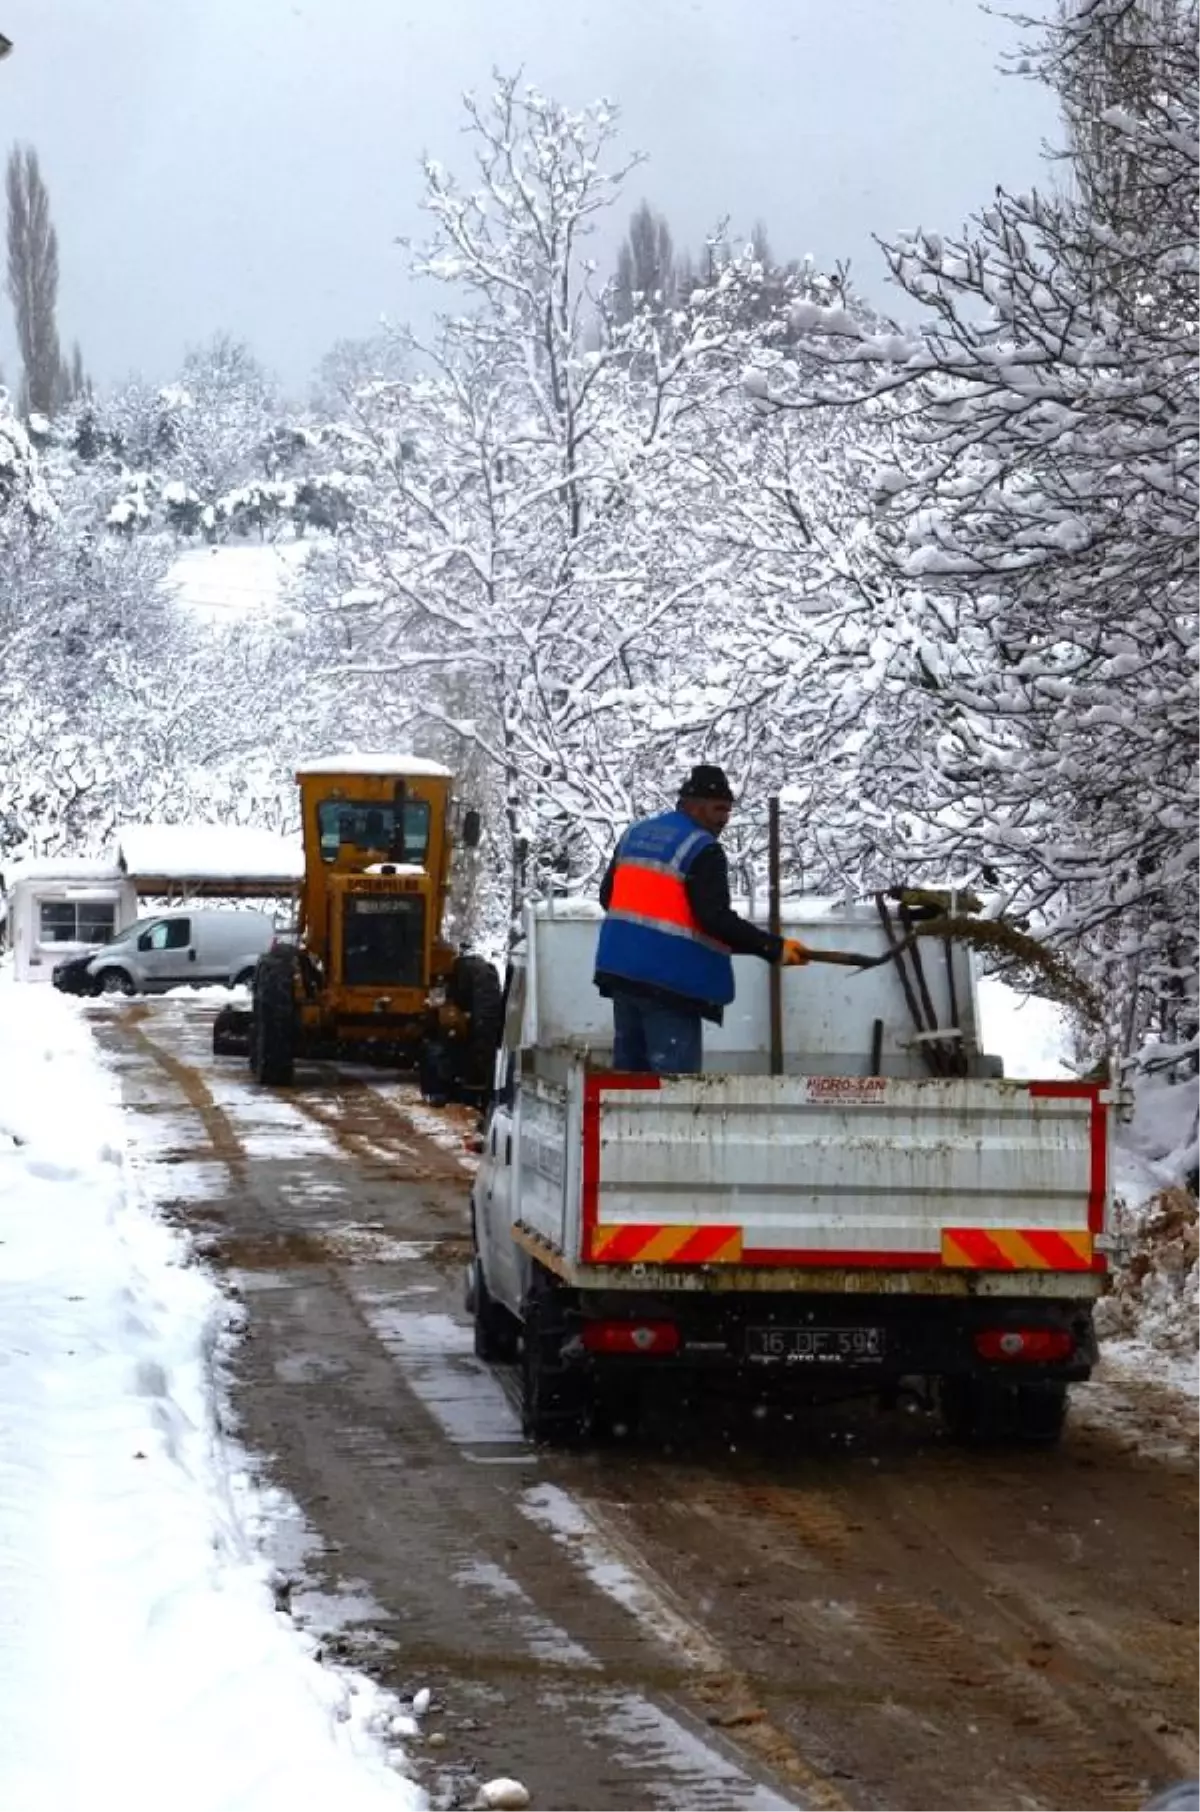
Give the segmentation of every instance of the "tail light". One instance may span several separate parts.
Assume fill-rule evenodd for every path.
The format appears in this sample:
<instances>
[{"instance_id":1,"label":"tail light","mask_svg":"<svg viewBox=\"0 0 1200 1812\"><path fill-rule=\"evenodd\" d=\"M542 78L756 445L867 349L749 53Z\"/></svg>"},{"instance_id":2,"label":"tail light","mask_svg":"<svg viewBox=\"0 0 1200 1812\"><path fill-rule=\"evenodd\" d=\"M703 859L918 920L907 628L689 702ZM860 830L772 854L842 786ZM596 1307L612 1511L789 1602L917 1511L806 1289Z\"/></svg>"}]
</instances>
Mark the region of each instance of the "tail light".
<instances>
[{"instance_id":1,"label":"tail light","mask_svg":"<svg viewBox=\"0 0 1200 1812\"><path fill-rule=\"evenodd\" d=\"M974 1336L975 1351L984 1359L1005 1362L1051 1362L1069 1357L1075 1349L1075 1338L1069 1331L1057 1329L1008 1327L979 1331Z\"/></svg>"},{"instance_id":2,"label":"tail light","mask_svg":"<svg viewBox=\"0 0 1200 1812\"><path fill-rule=\"evenodd\" d=\"M584 1323L581 1335L584 1350L596 1354L661 1355L675 1353L680 1345L680 1333L676 1323L665 1321L592 1320Z\"/></svg>"}]
</instances>

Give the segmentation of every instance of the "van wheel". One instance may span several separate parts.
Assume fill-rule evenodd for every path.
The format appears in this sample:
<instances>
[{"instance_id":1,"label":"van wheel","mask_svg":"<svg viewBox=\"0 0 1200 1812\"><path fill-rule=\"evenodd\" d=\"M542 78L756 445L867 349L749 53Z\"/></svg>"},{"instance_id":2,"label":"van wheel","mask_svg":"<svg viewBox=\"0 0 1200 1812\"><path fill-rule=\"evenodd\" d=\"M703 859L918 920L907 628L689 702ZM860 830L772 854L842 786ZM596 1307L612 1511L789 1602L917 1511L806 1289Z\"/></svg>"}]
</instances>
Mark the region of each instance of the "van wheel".
<instances>
[{"instance_id":1,"label":"van wheel","mask_svg":"<svg viewBox=\"0 0 1200 1812\"><path fill-rule=\"evenodd\" d=\"M251 966L240 972L233 980L231 984L234 987L252 987L255 974L255 967Z\"/></svg>"},{"instance_id":2,"label":"van wheel","mask_svg":"<svg viewBox=\"0 0 1200 1812\"><path fill-rule=\"evenodd\" d=\"M476 1357L487 1363L513 1363L518 1355L520 1325L510 1311L492 1297L484 1279L482 1267L477 1257L473 1262L471 1292L474 1322L474 1350Z\"/></svg>"},{"instance_id":3,"label":"van wheel","mask_svg":"<svg viewBox=\"0 0 1200 1812\"><path fill-rule=\"evenodd\" d=\"M297 1024L294 982L297 954L288 948L267 952L260 960L255 970L253 1014L249 1046L251 1072L257 1081L268 1086L287 1086L293 1081L297 1038Z\"/></svg>"},{"instance_id":4,"label":"van wheel","mask_svg":"<svg viewBox=\"0 0 1200 1812\"><path fill-rule=\"evenodd\" d=\"M117 968L110 968L103 971L99 984L99 991L103 994L131 997L135 992L132 980L125 970Z\"/></svg>"},{"instance_id":5,"label":"van wheel","mask_svg":"<svg viewBox=\"0 0 1200 1812\"><path fill-rule=\"evenodd\" d=\"M938 1401L942 1424L951 1439L964 1445L1010 1444L1053 1446L1061 1436L1067 1412L1067 1384L1058 1381L1018 1384L966 1376L951 1376L939 1380Z\"/></svg>"},{"instance_id":6,"label":"van wheel","mask_svg":"<svg viewBox=\"0 0 1200 1812\"><path fill-rule=\"evenodd\" d=\"M591 1424L593 1389L590 1373L581 1365L564 1360L564 1347L573 1330L575 1297L541 1267L536 1265L523 1307L523 1330L521 1347L522 1420L525 1436L542 1445L568 1445L581 1440Z\"/></svg>"}]
</instances>

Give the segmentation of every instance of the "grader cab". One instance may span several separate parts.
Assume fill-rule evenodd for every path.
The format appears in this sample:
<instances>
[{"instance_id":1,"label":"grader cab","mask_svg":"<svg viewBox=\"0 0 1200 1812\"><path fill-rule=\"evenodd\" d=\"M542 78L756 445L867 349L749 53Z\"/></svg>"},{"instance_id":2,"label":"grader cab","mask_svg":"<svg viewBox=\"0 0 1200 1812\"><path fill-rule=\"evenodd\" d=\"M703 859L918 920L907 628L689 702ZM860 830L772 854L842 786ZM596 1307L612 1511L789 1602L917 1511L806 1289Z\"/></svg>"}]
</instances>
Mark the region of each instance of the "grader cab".
<instances>
[{"instance_id":1,"label":"grader cab","mask_svg":"<svg viewBox=\"0 0 1200 1812\"><path fill-rule=\"evenodd\" d=\"M458 952L444 936L452 857L452 775L439 764L409 756L340 756L307 763L296 772L301 792L305 869L296 942L279 941L257 963L251 1012L226 1007L214 1025L214 1052L246 1051L254 1078L267 1085L291 1084L297 1059L338 1057L417 1068L427 1096L483 1101L490 1087L502 1013L500 981L487 960ZM479 814L466 811L456 829L464 848L479 842Z\"/></svg>"}]
</instances>

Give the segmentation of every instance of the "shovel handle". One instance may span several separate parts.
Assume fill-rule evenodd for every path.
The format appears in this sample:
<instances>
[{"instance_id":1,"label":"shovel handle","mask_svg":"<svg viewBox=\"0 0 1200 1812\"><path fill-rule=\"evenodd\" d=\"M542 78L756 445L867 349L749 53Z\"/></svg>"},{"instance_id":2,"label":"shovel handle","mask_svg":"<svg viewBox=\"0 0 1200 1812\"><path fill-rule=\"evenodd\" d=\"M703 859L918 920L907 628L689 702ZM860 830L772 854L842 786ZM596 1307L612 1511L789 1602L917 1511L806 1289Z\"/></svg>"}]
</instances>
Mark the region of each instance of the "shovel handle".
<instances>
[{"instance_id":1,"label":"shovel handle","mask_svg":"<svg viewBox=\"0 0 1200 1812\"><path fill-rule=\"evenodd\" d=\"M883 957L859 955L854 953L832 950L820 950L809 948L808 961L812 962L859 968L872 967L890 959L890 954Z\"/></svg>"},{"instance_id":2,"label":"shovel handle","mask_svg":"<svg viewBox=\"0 0 1200 1812\"><path fill-rule=\"evenodd\" d=\"M919 928L911 931L883 954L870 956L857 953L833 950L809 949L808 961L851 967L861 970L877 967L892 961L915 942L920 933Z\"/></svg>"}]
</instances>

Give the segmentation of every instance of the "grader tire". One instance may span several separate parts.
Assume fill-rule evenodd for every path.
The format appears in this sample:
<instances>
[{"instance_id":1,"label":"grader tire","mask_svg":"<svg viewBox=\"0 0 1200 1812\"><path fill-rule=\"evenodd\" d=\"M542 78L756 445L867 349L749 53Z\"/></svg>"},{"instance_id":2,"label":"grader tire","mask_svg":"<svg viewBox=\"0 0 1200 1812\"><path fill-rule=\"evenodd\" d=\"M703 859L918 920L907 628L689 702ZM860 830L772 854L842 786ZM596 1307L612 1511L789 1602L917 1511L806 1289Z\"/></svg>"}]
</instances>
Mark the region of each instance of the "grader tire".
<instances>
[{"instance_id":1,"label":"grader tire","mask_svg":"<svg viewBox=\"0 0 1200 1812\"><path fill-rule=\"evenodd\" d=\"M496 1055L503 1030L503 997L499 977L491 963L478 956L460 956L456 960L449 979L447 992L452 1003L468 1016L469 1027L466 1037L454 1047L454 1083L461 1099L482 1109L486 1108L493 1086Z\"/></svg>"},{"instance_id":2,"label":"grader tire","mask_svg":"<svg viewBox=\"0 0 1200 1812\"><path fill-rule=\"evenodd\" d=\"M227 1005L219 1010L213 1023L212 1046L214 1056L241 1056L248 1054L251 1023L251 1015L247 1010Z\"/></svg>"},{"instance_id":3,"label":"grader tire","mask_svg":"<svg viewBox=\"0 0 1200 1812\"><path fill-rule=\"evenodd\" d=\"M251 1070L256 1081L267 1086L288 1086L293 1082L297 1037L297 1022L294 980L296 961L294 953L288 950L269 951L260 959L255 973L253 1015L249 1049Z\"/></svg>"}]
</instances>

